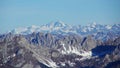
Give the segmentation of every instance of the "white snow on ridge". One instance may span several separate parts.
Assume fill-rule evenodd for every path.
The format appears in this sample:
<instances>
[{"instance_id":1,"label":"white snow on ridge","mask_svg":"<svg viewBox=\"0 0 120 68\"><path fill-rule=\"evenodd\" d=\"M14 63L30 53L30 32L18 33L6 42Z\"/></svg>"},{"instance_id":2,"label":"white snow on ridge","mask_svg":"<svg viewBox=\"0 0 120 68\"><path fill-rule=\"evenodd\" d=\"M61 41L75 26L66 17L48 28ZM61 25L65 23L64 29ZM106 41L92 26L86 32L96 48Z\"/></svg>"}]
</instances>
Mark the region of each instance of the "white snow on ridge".
<instances>
[{"instance_id":1,"label":"white snow on ridge","mask_svg":"<svg viewBox=\"0 0 120 68\"><path fill-rule=\"evenodd\" d=\"M58 67L55 62L54 62L51 60L49 60L48 63L49 67L56 68Z\"/></svg>"},{"instance_id":2,"label":"white snow on ridge","mask_svg":"<svg viewBox=\"0 0 120 68\"><path fill-rule=\"evenodd\" d=\"M39 26L32 25L31 27L26 27L14 29L15 30L9 31L12 32L14 34L21 34L25 35L30 34L34 32L41 32L46 33L50 32L48 33L59 34L63 34L61 35L70 34L78 34L82 36L85 36L91 34L89 35L93 35L94 33L94 37L97 39L105 40L103 39L106 37L107 37L109 32L115 33L114 34L115 36L119 35L120 31L119 32L120 26L120 24L116 25L110 25L112 26L108 25L104 25L93 23L86 26L82 26L82 28L80 25L76 26L72 25L72 26L62 23L64 22L58 21L57 22L53 22L45 25ZM99 33L100 32L102 33Z\"/></svg>"},{"instance_id":3,"label":"white snow on ridge","mask_svg":"<svg viewBox=\"0 0 120 68\"><path fill-rule=\"evenodd\" d=\"M64 43L62 43L63 49L62 51L61 49L61 53L64 54L74 54L79 55L85 57L91 57L92 56L92 52L90 51L81 51L76 48L77 47L71 46L69 44L68 49L66 48Z\"/></svg>"},{"instance_id":4,"label":"white snow on ridge","mask_svg":"<svg viewBox=\"0 0 120 68\"><path fill-rule=\"evenodd\" d=\"M106 25L107 30L108 29L111 29L113 27L109 25Z\"/></svg>"},{"instance_id":5,"label":"white snow on ridge","mask_svg":"<svg viewBox=\"0 0 120 68\"><path fill-rule=\"evenodd\" d=\"M19 34L21 34L21 32L24 32L28 30L27 28L20 27L18 28L13 30L12 33Z\"/></svg>"}]
</instances>

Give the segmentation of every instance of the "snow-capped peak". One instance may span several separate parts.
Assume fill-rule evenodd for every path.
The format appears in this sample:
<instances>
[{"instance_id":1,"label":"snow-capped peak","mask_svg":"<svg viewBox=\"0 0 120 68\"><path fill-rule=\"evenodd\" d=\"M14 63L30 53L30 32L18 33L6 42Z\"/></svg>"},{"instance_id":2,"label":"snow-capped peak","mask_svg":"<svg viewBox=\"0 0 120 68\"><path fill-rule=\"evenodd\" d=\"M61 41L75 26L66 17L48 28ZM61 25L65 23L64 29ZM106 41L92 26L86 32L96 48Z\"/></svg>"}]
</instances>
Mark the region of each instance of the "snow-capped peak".
<instances>
[{"instance_id":1,"label":"snow-capped peak","mask_svg":"<svg viewBox=\"0 0 120 68\"><path fill-rule=\"evenodd\" d=\"M39 26L33 25L27 28L33 29L36 28L39 28Z\"/></svg>"},{"instance_id":2,"label":"snow-capped peak","mask_svg":"<svg viewBox=\"0 0 120 68\"><path fill-rule=\"evenodd\" d=\"M94 27L97 25L96 22L93 22L91 26Z\"/></svg>"},{"instance_id":3,"label":"snow-capped peak","mask_svg":"<svg viewBox=\"0 0 120 68\"><path fill-rule=\"evenodd\" d=\"M61 21L58 21L54 23L54 26L58 27L62 27L66 25Z\"/></svg>"},{"instance_id":4,"label":"snow-capped peak","mask_svg":"<svg viewBox=\"0 0 120 68\"><path fill-rule=\"evenodd\" d=\"M94 22L89 24L86 26L89 27L95 28L97 24L98 23Z\"/></svg>"},{"instance_id":5,"label":"snow-capped peak","mask_svg":"<svg viewBox=\"0 0 120 68\"><path fill-rule=\"evenodd\" d=\"M23 32L27 31L27 28L23 27L18 27L20 28L17 28L11 31L12 33L17 34L21 34L21 32Z\"/></svg>"},{"instance_id":6,"label":"snow-capped peak","mask_svg":"<svg viewBox=\"0 0 120 68\"><path fill-rule=\"evenodd\" d=\"M111 29L113 27L109 25L106 25L107 30L108 29Z\"/></svg>"},{"instance_id":7,"label":"snow-capped peak","mask_svg":"<svg viewBox=\"0 0 120 68\"><path fill-rule=\"evenodd\" d=\"M64 27L66 25L61 21L55 21L57 22L52 22L48 24L46 24L46 26L51 27Z\"/></svg>"}]
</instances>

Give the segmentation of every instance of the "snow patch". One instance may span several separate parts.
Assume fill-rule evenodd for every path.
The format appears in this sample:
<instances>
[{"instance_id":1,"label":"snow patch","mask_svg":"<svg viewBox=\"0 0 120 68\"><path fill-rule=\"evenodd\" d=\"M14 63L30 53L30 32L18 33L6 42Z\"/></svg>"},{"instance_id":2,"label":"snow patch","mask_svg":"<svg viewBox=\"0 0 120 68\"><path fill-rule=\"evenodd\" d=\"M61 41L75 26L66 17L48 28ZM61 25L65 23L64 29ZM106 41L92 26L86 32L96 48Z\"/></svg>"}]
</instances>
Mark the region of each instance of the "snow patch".
<instances>
[{"instance_id":1,"label":"snow patch","mask_svg":"<svg viewBox=\"0 0 120 68\"><path fill-rule=\"evenodd\" d=\"M91 57L92 56L92 52L90 51L81 51L77 48L73 46L70 46L69 44L68 48L66 48L64 43L60 44L64 47L63 48L61 51L62 54L74 54L79 55L84 57L88 57L86 56ZM59 49L59 51L60 51L60 50Z\"/></svg>"},{"instance_id":2,"label":"snow patch","mask_svg":"<svg viewBox=\"0 0 120 68\"><path fill-rule=\"evenodd\" d=\"M109 29L113 28L109 25L106 25L107 30L108 29Z\"/></svg>"},{"instance_id":3,"label":"snow patch","mask_svg":"<svg viewBox=\"0 0 120 68\"><path fill-rule=\"evenodd\" d=\"M69 66L73 67L75 64L75 63L68 61Z\"/></svg>"},{"instance_id":4,"label":"snow patch","mask_svg":"<svg viewBox=\"0 0 120 68\"><path fill-rule=\"evenodd\" d=\"M54 68L58 67L55 62L51 61L49 63L50 67Z\"/></svg>"},{"instance_id":5,"label":"snow patch","mask_svg":"<svg viewBox=\"0 0 120 68\"><path fill-rule=\"evenodd\" d=\"M64 62L60 62L61 66L65 66L66 64Z\"/></svg>"}]
</instances>

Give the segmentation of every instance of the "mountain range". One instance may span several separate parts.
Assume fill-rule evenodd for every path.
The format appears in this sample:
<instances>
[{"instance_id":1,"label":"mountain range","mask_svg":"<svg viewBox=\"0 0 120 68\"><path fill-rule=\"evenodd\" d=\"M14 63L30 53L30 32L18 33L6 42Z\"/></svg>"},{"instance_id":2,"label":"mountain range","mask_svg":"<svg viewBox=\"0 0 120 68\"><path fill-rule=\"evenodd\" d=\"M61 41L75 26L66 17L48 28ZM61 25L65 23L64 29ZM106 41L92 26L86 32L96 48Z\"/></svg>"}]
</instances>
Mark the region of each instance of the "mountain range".
<instances>
[{"instance_id":1,"label":"mountain range","mask_svg":"<svg viewBox=\"0 0 120 68\"><path fill-rule=\"evenodd\" d=\"M40 26L36 26L17 28L13 30L12 29L9 33L3 34L0 35L0 68L46 68L119 68L120 66L120 24L108 25L102 25L94 23L90 24L86 26L76 25L78 26L73 26L65 24L61 21L56 21L58 22L51 23L44 25Z\"/></svg>"}]
</instances>

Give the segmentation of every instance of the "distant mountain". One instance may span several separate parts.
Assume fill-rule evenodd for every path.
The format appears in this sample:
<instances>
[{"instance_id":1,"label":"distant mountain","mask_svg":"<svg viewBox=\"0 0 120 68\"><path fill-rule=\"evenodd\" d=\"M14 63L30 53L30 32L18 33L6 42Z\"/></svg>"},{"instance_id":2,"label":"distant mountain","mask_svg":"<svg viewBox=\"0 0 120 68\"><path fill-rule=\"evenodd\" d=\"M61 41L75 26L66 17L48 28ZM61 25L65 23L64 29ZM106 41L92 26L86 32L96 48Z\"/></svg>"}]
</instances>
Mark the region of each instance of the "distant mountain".
<instances>
[{"instance_id":1,"label":"distant mountain","mask_svg":"<svg viewBox=\"0 0 120 68\"><path fill-rule=\"evenodd\" d=\"M11 33L16 34L21 34L25 35L30 34L34 32L37 32L35 33L40 32L46 33L59 34L78 34L82 36L92 35L96 38L94 39L100 39L104 40L109 39L114 39L120 35L120 29L119 31L120 27L120 24L108 25L103 25L94 23L90 24L89 24L86 26L76 25L78 26L73 26L65 24L61 21L56 21L58 22L53 22L45 25L39 26L32 25L31 27L27 27L17 28L11 31Z\"/></svg>"}]
</instances>

